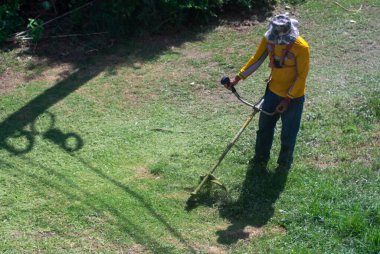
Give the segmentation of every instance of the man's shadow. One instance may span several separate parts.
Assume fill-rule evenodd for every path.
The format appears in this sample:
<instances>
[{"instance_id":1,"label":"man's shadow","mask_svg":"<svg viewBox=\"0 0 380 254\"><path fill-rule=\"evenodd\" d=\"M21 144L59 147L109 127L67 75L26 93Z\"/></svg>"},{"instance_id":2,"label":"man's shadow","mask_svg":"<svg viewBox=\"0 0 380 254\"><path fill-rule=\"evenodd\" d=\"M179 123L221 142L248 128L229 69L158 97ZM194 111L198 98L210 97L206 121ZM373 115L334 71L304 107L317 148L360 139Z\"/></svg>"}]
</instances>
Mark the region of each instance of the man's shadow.
<instances>
[{"instance_id":1,"label":"man's shadow","mask_svg":"<svg viewBox=\"0 0 380 254\"><path fill-rule=\"evenodd\" d=\"M232 244L241 239L248 239L253 236L250 235L261 232L262 228L272 217L274 213L274 208L275 204L286 184L288 172L277 167L274 171L268 171L266 166L250 163L248 167L246 175L239 198L235 201L221 207L220 214L232 223L227 229L218 231L218 242L222 244ZM250 226L251 229L247 230L246 226Z\"/></svg>"}]
</instances>

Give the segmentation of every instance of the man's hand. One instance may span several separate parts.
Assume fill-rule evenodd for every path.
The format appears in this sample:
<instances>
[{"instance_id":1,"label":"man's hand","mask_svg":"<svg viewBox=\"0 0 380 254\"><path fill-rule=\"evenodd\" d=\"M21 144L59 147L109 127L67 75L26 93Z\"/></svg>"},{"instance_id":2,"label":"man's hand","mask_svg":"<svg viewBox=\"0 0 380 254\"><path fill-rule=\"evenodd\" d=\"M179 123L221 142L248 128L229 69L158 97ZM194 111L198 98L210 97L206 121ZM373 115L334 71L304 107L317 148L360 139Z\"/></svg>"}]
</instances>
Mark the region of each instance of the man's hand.
<instances>
[{"instance_id":1,"label":"man's hand","mask_svg":"<svg viewBox=\"0 0 380 254\"><path fill-rule=\"evenodd\" d=\"M285 98L277 105L276 110L278 113L282 113L286 111L290 102L290 98Z\"/></svg>"},{"instance_id":2,"label":"man's hand","mask_svg":"<svg viewBox=\"0 0 380 254\"><path fill-rule=\"evenodd\" d=\"M230 88L234 86L242 79L238 76L234 76L236 77L232 78L232 80L230 80L230 83L224 85L225 87L226 88L230 90L232 89Z\"/></svg>"}]
</instances>

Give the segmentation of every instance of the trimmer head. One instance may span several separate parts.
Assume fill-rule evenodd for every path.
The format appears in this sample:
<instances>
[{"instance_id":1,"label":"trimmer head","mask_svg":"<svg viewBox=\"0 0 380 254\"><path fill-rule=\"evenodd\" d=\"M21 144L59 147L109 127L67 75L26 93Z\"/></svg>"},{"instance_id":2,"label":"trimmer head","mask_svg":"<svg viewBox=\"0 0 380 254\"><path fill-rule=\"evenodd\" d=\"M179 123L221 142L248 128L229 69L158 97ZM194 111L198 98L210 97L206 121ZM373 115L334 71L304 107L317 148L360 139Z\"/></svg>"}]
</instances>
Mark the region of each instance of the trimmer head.
<instances>
[{"instance_id":1,"label":"trimmer head","mask_svg":"<svg viewBox=\"0 0 380 254\"><path fill-rule=\"evenodd\" d=\"M215 176L211 174L208 179L209 182L210 180L210 182L215 184L219 186L225 190L227 191L227 189L225 185L218 180ZM207 176L208 175L203 175L199 177L201 178L202 181L203 179L203 178Z\"/></svg>"},{"instance_id":2,"label":"trimmer head","mask_svg":"<svg viewBox=\"0 0 380 254\"><path fill-rule=\"evenodd\" d=\"M200 177L200 183L196 189L192 192L189 194L191 194L191 198L196 196L203 185L208 183L212 183L217 185L224 189L226 192L227 190L227 189L214 175L210 174L202 175Z\"/></svg>"},{"instance_id":3,"label":"trimmer head","mask_svg":"<svg viewBox=\"0 0 380 254\"><path fill-rule=\"evenodd\" d=\"M201 175L200 178L200 182L196 189L192 192L191 191L190 196L188 199L186 203L186 210L190 211L191 210L201 203L206 201L205 200L209 198L210 190L210 184L215 184L220 187L227 192L227 188L213 175L211 174L207 174L205 175ZM203 189L203 191L199 190Z\"/></svg>"}]
</instances>

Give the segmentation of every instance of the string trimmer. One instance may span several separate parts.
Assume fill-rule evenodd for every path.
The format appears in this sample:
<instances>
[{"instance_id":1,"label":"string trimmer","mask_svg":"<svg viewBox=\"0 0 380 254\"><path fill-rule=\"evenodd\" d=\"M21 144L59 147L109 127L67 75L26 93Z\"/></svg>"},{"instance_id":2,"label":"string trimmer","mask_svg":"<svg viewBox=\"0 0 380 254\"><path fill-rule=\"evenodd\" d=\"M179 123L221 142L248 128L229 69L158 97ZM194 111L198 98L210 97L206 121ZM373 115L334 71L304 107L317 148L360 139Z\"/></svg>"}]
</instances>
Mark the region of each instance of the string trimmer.
<instances>
[{"instance_id":1,"label":"string trimmer","mask_svg":"<svg viewBox=\"0 0 380 254\"><path fill-rule=\"evenodd\" d=\"M226 188L213 174L216 169L220 164L224 158L234 145L249 124L255 115L259 112L261 112L267 115L273 115L277 112L270 113L265 111L261 108L265 98L261 98L259 102L255 104L249 102L242 98L233 86L229 87L230 81L229 77L223 77L221 80L221 85L227 85L232 92L237 98L240 101L253 109L253 112L249 115L239 131L232 140L227 146L219 158L216 163L209 171L206 175L201 176L201 180L199 184L191 194L190 199L194 199L204 185L209 182L216 184L226 190Z\"/></svg>"}]
</instances>

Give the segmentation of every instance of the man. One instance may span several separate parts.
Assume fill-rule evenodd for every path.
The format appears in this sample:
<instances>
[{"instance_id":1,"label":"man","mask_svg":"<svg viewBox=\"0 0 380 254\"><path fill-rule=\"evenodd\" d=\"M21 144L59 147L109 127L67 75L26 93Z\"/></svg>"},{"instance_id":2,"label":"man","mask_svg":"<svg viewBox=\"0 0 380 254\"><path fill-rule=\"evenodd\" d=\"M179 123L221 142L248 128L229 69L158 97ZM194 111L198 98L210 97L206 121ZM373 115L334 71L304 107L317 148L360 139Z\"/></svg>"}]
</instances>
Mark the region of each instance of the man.
<instances>
[{"instance_id":1,"label":"man","mask_svg":"<svg viewBox=\"0 0 380 254\"><path fill-rule=\"evenodd\" d=\"M303 109L306 81L309 69L309 45L299 34L298 25L298 21L285 15L277 15L272 20L267 31L261 41L256 52L243 67L237 76L233 78L227 88L235 85L241 80L243 80L256 71L269 55L269 65L271 72L264 97L263 110L267 112L278 111L274 116L269 116L263 113L260 114L255 151L254 163L266 166L270 156L270 151L272 146L274 131L277 122L280 117L282 122L281 139L281 149L278 159L279 169L290 170L293 160L293 154L297 135L300 127L301 117Z\"/></svg>"}]
</instances>

